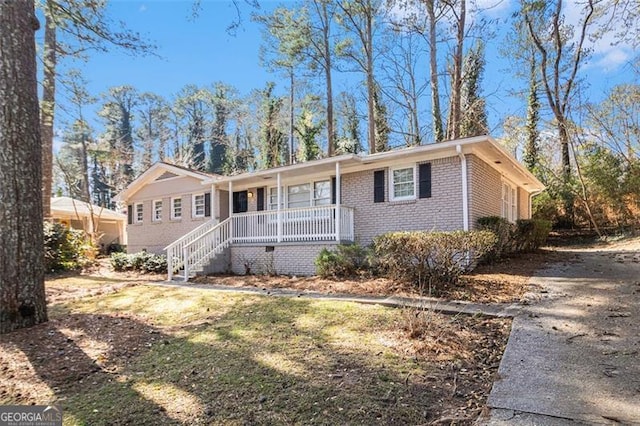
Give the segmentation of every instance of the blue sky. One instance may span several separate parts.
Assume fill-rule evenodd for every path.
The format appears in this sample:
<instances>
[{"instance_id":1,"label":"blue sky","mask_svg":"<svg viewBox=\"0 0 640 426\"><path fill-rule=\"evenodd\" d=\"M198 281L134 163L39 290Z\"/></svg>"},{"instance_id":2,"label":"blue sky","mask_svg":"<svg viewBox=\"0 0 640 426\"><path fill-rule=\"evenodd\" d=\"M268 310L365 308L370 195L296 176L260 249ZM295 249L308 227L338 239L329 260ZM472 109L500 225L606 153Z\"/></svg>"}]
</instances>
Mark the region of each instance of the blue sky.
<instances>
[{"instance_id":1,"label":"blue sky","mask_svg":"<svg viewBox=\"0 0 640 426\"><path fill-rule=\"evenodd\" d=\"M227 26L237 17L236 10L229 0L203 0L200 17L191 20L192 0L168 1L163 0L143 1L116 0L109 3L109 15L115 21L125 21L128 27L156 43L159 57L134 57L116 50L110 52L93 54L88 62L73 65L82 69L85 77L89 82L89 90L94 96L104 92L110 87L127 84L136 87L140 92L149 91L169 98L187 84L208 85L216 81L222 81L237 88L241 95L246 95L253 89L262 89L267 81L277 81L281 91L285 91L288 83L280 81L280 76L266 71L259 63L259 50L262 40L259 27L250 20L251 9L240 1L243 23L234 36L227 33ZM508 94L509 90L519 85L508 72L508 61L497 53L504 34L499 33L495 39L487 40L484 85L493 133L499 136L501 132L500 121L505 115L523 114L524 105ZM629 79L630 70L623 65L630 55L624 46L611 47L606 39L595 48L596 55L586 69L585 75L590 85L588 96L595 101L601 98L609 86ZM507 19L515 4L515 0L478 0L485 6L494 6L488 13L491 18L500 19L500 28L507 29L510 25ZM353 74L338 81L337 91L346 89L361 77ZM284 3L261 0L262 9L267 10ZM575 10L570 8L567 14L567 20L576 19ZM58 125L65 119L62 111Z\"/></svg>"}]
</instances>

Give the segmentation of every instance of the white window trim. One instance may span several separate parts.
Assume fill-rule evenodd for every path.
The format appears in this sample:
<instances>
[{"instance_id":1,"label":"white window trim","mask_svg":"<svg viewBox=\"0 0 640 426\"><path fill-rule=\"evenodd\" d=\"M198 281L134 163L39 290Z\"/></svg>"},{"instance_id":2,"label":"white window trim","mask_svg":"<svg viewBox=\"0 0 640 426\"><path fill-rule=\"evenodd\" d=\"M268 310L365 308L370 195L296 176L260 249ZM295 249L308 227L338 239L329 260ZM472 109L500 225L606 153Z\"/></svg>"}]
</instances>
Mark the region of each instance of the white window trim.
<instances>
[{"instance_id":1,"label":"white window trim","mask_svg":"<svg viewBox=\"0 0 640 426\"><path fill-rule=\"evenodd\" d=\"M501 217L513 223L515 223L518 218L517 206L518 188L514 183L503 178L501 181ZM506 196L507 195L506 201L504 195L505 189L505 184L507 188Z\"/></svg>"},{"instance_id":2,"label":"white window trim","mask_svg":"<svg viewBox=\"0 0 640 426\"><path fill-rule=\"evenodd\" d=\"M205 195L204 193L199 193L195 194L192 194L192 218L204 218L206 214L206 210ZM196 197L199 197L197 196L202 196L203 200L203 213L201 214L197 214L196 211Z\"/></svg>"},{"instance_id":3,"label":"white window trim","mask_svg":"<svg viewBox=\"0 0 640 426\"><path fill-rule=\"evenodd\" d=\"M416 200L417 196L417 176L416 163L406 165L390 167L388 172L389 190L389 201L399 201ZM395 193L395 189L393 176L393 172L397 170L401 170L404 169L413 169L413 195L396 197L394 194Z\"/></svg>"},{"instance_id":4,"label":"white window trim","mask_svg":"<svg viewBox=\"0 0 640 426\"><path fill-rule=\"evenodd\" d=\"M273 211L277 211L277 194L276 197L276 202L271 204L271 189L276 190L278 186L271 186L267 187L266 194L266 210ZM283 185L281 188L282 204L280 208L285 209L287 205L287 187Z\"/></svg>"},{"instance_id":5,"label":"white window trim","mask_svg":"<svg viewBox=\"0 0 640 426\"><path fill-rule=\"evenodd\" d=\"M184 206L183 202L182 201L182 197L172 197L171 200L171 220L179 220L182 218L182 214ZM175 200L180 200L180 216L176 216L175 213L175 203L174 205Z\"/></svg>"},{"instance_id":6,"label":"white window trim","mask_svg":"<svg viewBox=\"0 0 640 426\"><path fill-rule=\"evenodd\" d=\"M152 200L152 222L161 222L162 220L163 201L162 199ZM156 211L157 213L156 206L157 208L156 203L160 203L160 216L158 219L156 216Z\"/></svg>"},{"instance_id":7,"label":"white window trim","mask_svg":"<svg viewBox=\"0 0 640 426\"><path fill-rule=\"evenodd\" d=\"M293 209L310 207L312 206L313 192L313 182L309 183L310 182L301 182L303 183L299 183L286 186L286 197L287 201L285 205L287 209ZM308 193L309 195L307 200L309 204L305 206L291 207L289 205L290 200L289 199L289 190L291 187L298 186L302 186L304 185L308 185L309 189Z\"/></svg>"},{"instance_id":8,"label":"white window trim","mask_svg":"<svg viewBox=\"0 0 640 426\"><path fill-rule=\"evenodd\" d=\"M136 202L138 203L134 203L134 223L143 223L144 219L144 203L142 202ZM141 207L142 218L138 218L138 206L142 206Z\"/></svg>"},{"instance_id":9,"label":"white window trim","mask_svg":"<svg viewBox=\"0 0 640 426\"><path fill-rule=\"evenodd\" d=\"M332 182L330 178L329 179L319 180L313 181L311 184L311 206L321 206L332 205L331 200L332 196L331 187ZM317 183L321 183L324 182L328 182L329 184L329 196L324 198L316 198L316 185ZM315 204L320 200L326 200L324 199L328 199L329 202L326 204Z\"/></svg>"},{"instance_id":10,"label":"white window trim","mask_svg":"<svg viewBox=\"0 0 640 426\"><path fill-rule=\"evenodd\" d=\"M282 200L282 209L290 209L312 207L320 207L328 205L332 205L331 200L331 187L332 181L330 176L326 179L321 179L296 183L289 185L283 185L281 190ZM288 192L290 186L306 185L305 184L310 185L309 198L309 205L304 207L299 207L289 208L289 202ZM315 201L324 198L315 198L315 184L319 182L328 182L330 186L329 204L316 205ZM278 188L275 186L270 186L266 188L266 209L274 212L277 208L277 203L271 203L270 198L271 190Z\"/></svg>"}]
</instances>

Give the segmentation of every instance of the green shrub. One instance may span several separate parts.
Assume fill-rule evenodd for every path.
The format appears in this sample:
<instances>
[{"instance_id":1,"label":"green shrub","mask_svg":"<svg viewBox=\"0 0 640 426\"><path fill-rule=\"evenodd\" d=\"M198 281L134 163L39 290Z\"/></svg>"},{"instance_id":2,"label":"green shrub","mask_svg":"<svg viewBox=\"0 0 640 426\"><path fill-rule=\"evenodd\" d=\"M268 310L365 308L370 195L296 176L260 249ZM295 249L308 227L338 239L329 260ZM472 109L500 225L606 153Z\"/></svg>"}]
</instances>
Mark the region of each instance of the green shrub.
<instances>
[{"instance_id":1,"label":"green shrub","mask_svg":"<svg viewBox=\"0 0 640 426\"><path fill-rule=\"evenodd\" d=\"M479 218L477 222L480 230L487 230L492 232L496 235L497 239L496 243L493 249L486 254L484 260L492 261L503 256L504 255L510 253L514 250L514 242L513 237L517 227L504 218L497 216L489 216L485 217Z\"/></svg>"},{"instance_id":2,"label":"green shrub","mask_svg":"<svg viewBox=\"0 0 640 426\"><path fill-rule=\"evenodd\" d=\"M537 249L545 243L550 232L552 225L550 221L538 219L521 219L516 222L516 230L514 235L515 245L515 250L519 252L529 252Z\"/></svg>"},{"instance_id":3,"label":"green shrub","mask_svg":"<svg viewBox=\"0 0 640 426\"><path fill-rule=\"evenodd\" d=\"M374 239L373 247L381 272L393 279L411 282L417 285L422 292L427 288L430 295L439 284L456 283L462 273L472 268L482 256L494 248L497 238L493 232L487 231L424 232L394 232L381 235Z\"/></svg>"},{"instance_id":4,"label":"green shrub","mask_svg":"<svg viewBox=\"0 0 640 426\"><path fill-rule=\"evenodd\" d=\"M166 256L162 255L157 255L143 251L131 254L121 253L113 253L110 257L111 264L115 271L136 271L148 273L161 273L167 271L167 263Z\"/></svg>"},{"instance_id":5,"label":"green shrub","mask_svg":"<svg viewBox=\"0 0 640 426\"><path fill-rule=\"evenodd\" d=\"M116 252L111 254L110 258L110 262L114 270L120 272L130 270L132 269L131 264L130 258L128 254L120 252Z\"/></svg>"},{"instance_id":6,"label":"green shrub","mask_svg":"<svg viewBox=\"0 0 640 426\"><path fill-rule=\"evenodd\" d=\"M58 223L45 222L43 227L44 235L45 269L47 271L74 270L87 265L95 258L95 251L86 237L83 231L75 230L69 228L62 224Z\"/></svg>"},{"instance_id":7,"label":"green shrub","mask_svg":"<svg viewBox=\"0 0 640 426\"><path fill-rule=\"evenodd\" d=\"M372 269L370 251L367 249L357 244L342 244L337 246L335 250L331 250L324 248L321 251L315 261L316 269L318 275L325 278L331 277L336 278L351 277L361 275L367 273L371 273Z\"/></svg>"}]
</instances>

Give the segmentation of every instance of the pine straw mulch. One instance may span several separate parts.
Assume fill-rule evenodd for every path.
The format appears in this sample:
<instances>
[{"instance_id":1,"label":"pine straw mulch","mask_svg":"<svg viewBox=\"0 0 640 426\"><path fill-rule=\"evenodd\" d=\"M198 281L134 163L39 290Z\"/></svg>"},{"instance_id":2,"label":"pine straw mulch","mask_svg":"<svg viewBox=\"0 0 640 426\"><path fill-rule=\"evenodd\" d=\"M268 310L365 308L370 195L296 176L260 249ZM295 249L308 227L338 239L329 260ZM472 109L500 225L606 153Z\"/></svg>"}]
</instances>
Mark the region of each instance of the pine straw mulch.
<instances>
[{"instance_id":1,"label":"pine straw mulch","mask_svg":"<svg viewBox=\"0 0 640 426\"><path fill-rule=\"evenodd\" d=\"M529 289L529 280L537 271L552 263L560 261L568 261L572 258L568 253L549 249L540 249L538 251L500 260L492 264L480 266L470 274L463 276L460 284L436 288L433 296L449 300L459 300L480 303L511 303L521 301L524 295ZM194 278L190 281L205 284L213 284L234 287L249 287L265 289L291 289L303 292L315 292L333 294L385 296L393 295L406 297L427 296L410 284L395 281L385 278L374 278L366 277L347 279L327 279L314 276L310 277L254 275L211 275Z\"/></svg>"}]
</instances>

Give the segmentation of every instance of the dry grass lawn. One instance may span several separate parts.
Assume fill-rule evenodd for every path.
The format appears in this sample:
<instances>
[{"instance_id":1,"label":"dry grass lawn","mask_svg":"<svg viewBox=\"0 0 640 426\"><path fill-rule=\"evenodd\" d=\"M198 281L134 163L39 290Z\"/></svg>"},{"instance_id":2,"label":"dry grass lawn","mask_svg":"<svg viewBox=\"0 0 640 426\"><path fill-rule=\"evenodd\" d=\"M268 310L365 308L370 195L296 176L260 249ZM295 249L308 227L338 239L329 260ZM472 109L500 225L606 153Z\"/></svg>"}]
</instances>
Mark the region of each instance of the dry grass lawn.
<instances>
[{"instance_id":1,"label":"dry grass lawn","mask_svg":"<svg viewBox=\"0 0 640 426\"><path fill-rule=\"evenodd\" d=\"M460 316L456 317L348 303L231 294L208 290L168 288L137 283L136 276L119 280L113 277L87 275L58 277L47 281L47 291L52 300L49 323L0 337L0 404L61 404L66 425L162 424L404 424L445 423L470 424L482 410L508 336L511 321Z\"/></svg>"}]
</instances>

